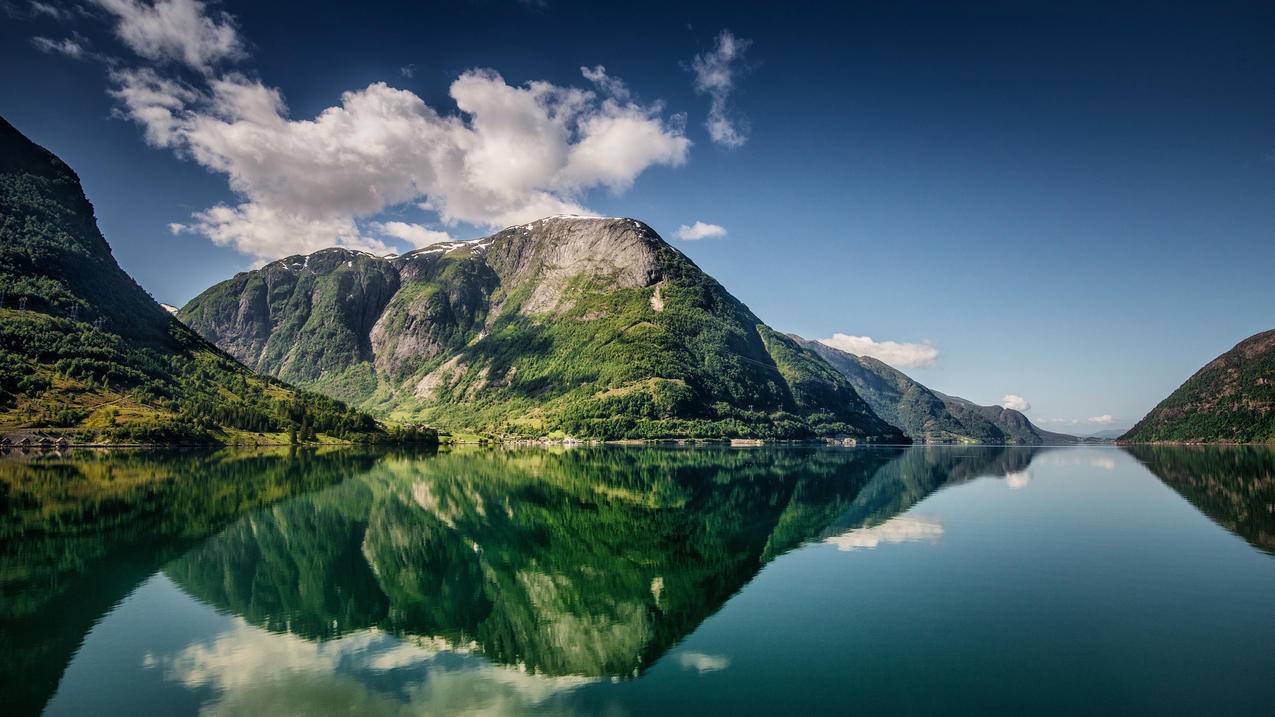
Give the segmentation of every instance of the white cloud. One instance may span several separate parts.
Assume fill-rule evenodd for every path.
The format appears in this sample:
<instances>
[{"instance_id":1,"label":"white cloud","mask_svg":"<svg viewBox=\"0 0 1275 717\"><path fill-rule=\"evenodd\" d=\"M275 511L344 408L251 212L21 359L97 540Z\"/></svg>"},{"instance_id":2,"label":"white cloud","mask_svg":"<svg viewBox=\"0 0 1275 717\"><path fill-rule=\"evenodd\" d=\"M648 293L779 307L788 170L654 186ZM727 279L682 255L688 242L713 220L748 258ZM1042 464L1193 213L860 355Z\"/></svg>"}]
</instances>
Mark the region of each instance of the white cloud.
<instances>
[{"instance_id":1,"label":"white cloud","mask_svg":"<svg viewBox=\"0 0 1275 717\"><path fill-rule=\"evenodd\" d=\"M1031 410L1031 403L1021 396L1013 394L1005 394L1001 400L1001 405L1006 408L1022 412L1027 412Z\"/></svg>"},{"instance_id":2,"label":"white cloud","mask_svg":"<svg viewBox=\"0 0 1275 717\"><path fill-rule=\"evenodd\" d=\"M1090 417L1086 420L1090 423L1102 425L1109 425L1114 422L1114 418L1109 414L1104 414L1099 416Z\"/></svg>"},{"instance_id":3,"label":"white cloud","mask_svg":"<svg viewBox=\"0 0 1275 717\"><path fill-rule=\"evenodd\" d=\"M74 59L83 59L91 55L84 40L80 38L64 38L60 40L56 40L40 36L32 37L32 44L43 53L58 53Z\"/></svg>"},{"instance_id":4,"label":"white cloud","mask_svg":"<svg viewBox=\"0 0 1275 717\"><path fill-rule=\"evenodd\" d=\"M70 17L71 13L67 10L48 3L33 0L29 5L32 15L44 15L58 20L62 20Z\"/></svg>"},{"instance_id":5,"label":"white cloud","mask_svg":"<svg viewBox=\"0 0 1275 717\"><path fill-rule=\"evenodd\" d=\"M934 365L939 355L938 349L930 343L906 343L891 341L879 341L867 336L855 336L837 332L831 338L819 339L821 343L852 354L872 357L897 368L928 368Z\"/></svg>"},{"instance_id":6,"label":"white cloud","mask_svg":"<svg viewBox=\"0 0 1275 717\"><path fill-rule=\"evenodd\" d=\"M209 689L211 696L201 713L211 715L261 714L278 713L280 704L287 704L291 713L304 714L327 711L335 701L363 714L477 714L489 715L544 714L547 703L597 681L581 676L547 676L497 664L473 655L467 646L453 647L440 638L409 636L400 639L373 628L329 640L309 641L288 633L271 632L248 624L241 618L233 618L223 631L170 652L146 652L141 665L187 687ZM386 694L380 681L385 672L397 669L410 670L421 679L398 694Z\"/></svg>"},{"instance_id":7,"label":"white cloud","mask_svg":"<svg viewBox=\"0 0 1275 717\"><path fill-rule=\"evenodd\" d=\"M692 225L680 225L676 230L675 235L678 239L687 240L698 240L707 238L722 237L726 236L727 232L725 228L719 225L697 221Z\"/></svg>"},{"instance_id":8,"label":"white cloud","mask_svg":"<svg viewBox=\"0 0 1275 717\"><path fill-rule=\"evenodd\" d=\"M206 5L198 0L89 0L115 17L116 36L140 56L150 60L178 62L205 74L209 73L217 62L245 57L245 50L231 17L223 12L208 14Z\"/></svg>"},{"instance_id":9,"label":"white cloud","mask_svg":"<svg viewBox=\"0 0 1275 717\"><path fill-rule=\"evenodd\" d=\"M752 41L737 38L728 30L723 30L717 38L717 43L712 51L696 55L691 62L691 69L694 75L694 88L697 93L710 95L710 108L708 118L705 125L713 142L729 148L741 147L748 139L746 121L733 113L730 106L730 98L743 71L739 65Z\"/></svg>"},{"instance_id":10,"label":"white cloud","mask_svg":"<svg viewBox=\"0 0 1275 717\"><path fill-rule=\"evenodd\" d=\"M433 230L421 225L396 221L382 223L377 221L370 226L376 231L382 234L403 240L419 248L442 242L454 241L450 234L444 231Z\"/></svg>"},{"instance_id":11,"label":"white cloud","mask_svg":"<svg viewBox=\"0 0 1275 717\"><path fill-rule=\"evenodd\" d=\"M890 544L921 541L937 543L944 533L944 529L941 523L934 519L921 517L904 516L895 517L875 526L854 529L839 535L827 538L824 542L836 546L838 550L846 552L863 549L873 549L882 544Z\"/></svg>"},{"instance_id":12,"label":"white cloud","mask_svg":"<svg viewBox=\"0 0 1275 717\"><path fill-rule=\"evenodd\" d=\"M684 669L697 671L701 674L718 671L728 668L731 661L729 657L718 655L712 655L699 652L687 651L677 653L677 661Z\"/></svg>"},{"instance_id":13,"label":"white cloud","mask_svg":"<svg viewBox=\"0 0 1275 717\"><path fill-rule=\"evenodd\" d=\"M380 240L366 236L360 223L391 207L413 202L438 214L444 224L466 223L495 228L560 213L589 214L579 202L580 193L599 186L622 193L651 165L679 166L687 161L690 145L678 116L664 119L660 104L644 105L539 81L513 87L492 70L467 70L451 84L450 94L461 114L441 114L413 93L378 83L342 94L341 102L310 119L291 119L280 91L236 73L209 79L205 90L178 82L147 68L115 71L111 76L124 114L141 124L151 145L169 148L228 178L229 186L244 200L235 206L219 205L196 213L188 228L260 260L337 245L380 251L388 249Z\"/></svg>"},{"instance_id":14,"label":"white cloud","mask_svg":"<svg viewBox=\"0 0 1275 717\"><path fill-rule=\"evenodd\" d=\"M1011 472L1006 475L1006 479L1007 487L1012 490L1019 490L1028 486L1033 478L1031 471L1023 470L1024 471Z\"/></svg>"},{"instance_id":15,"label":"white cloud","mask_svg":"<svg viewBox=\"0 0 1275 717\"><path fill-rule=\"evenodd\" d=\"M601 91L618 100L625 101L631 97L630 91L625 83L620 79L607 74L605 67L600 64L592 68L582 66L580 70L583 76Z\"/></svg>"}]
</instances>

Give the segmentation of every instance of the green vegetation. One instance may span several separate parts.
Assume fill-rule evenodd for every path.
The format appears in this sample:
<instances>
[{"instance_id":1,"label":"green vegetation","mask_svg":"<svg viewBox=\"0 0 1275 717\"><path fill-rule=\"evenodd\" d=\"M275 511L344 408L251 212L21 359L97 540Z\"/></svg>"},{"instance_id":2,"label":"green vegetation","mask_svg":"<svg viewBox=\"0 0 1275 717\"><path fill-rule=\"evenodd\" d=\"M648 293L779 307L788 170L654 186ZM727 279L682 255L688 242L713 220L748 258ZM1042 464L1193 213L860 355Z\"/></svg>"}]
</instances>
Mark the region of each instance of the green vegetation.
<instances>
[{"instance_id":1,"label":"green vegetation","mask_svg":"<svg viewBox=\"0 0 1275 717\"><path fill-rule=\"evenodd\" d=\"M354 447L281 449L263 451L223 449L76 451L0 457L0 685L11 712L39 713L87 631L123 597L160 569L191 596L268 629L320 641L371 628L404 637L435 638L541 674L629 677L646 669L693 630L770 561L803 543L886 522L946 484L1026 467L1034 449L977 448L769 449L585 447L568 450L488 450L438 454Z\"/></svg>"},{"instance_id":2,"label":"green vegetation","mask_svg":"<svg viewBox=\"0 0 1275 717\"><path fill-rule=\"evenodd\" d=\"M296 391L277 380L256 376L168 315L149 295L120 269L96 225L92 209L71 169L0 119L0 311L0 430L37 429L84 441L144 443L247 443L286 440L386 440L386 432L372 419L326 396Z\"/></svg>"},{"instance_id":3,"label":"green vegetation","mask_svg":"<svg viewBox=\"0 0 1275 717\"><path fill-rule=\"evenodd\" d=\"M1275 556L1275 452L1268 447L1252 446L1170 446L1137 445L1128 447L1128 452L1161 480L1215 522L1239 536L1258 549Z\"/></svg>"},{"instance_id":4,"label":"green vegetation","mask_svg":"<svg viewBox=\"0 0 1275 717\"><path fill-rule=\"evenodd\" d=\"M523 450L444 455L425 461L390 457L361 478L248 517L166 568L166 574L190 594L268 629L323 640L373 627L403 636L437 637L455 645L477 644L487 658L542 674L629 677L646 668L714 611L768 561L818 535L824 526L852 505L856 495L899 451L759 451L584 448L557 453Z\"/></svg>"},{"instance_id":5,"label":"green vegetation","mask_svg":"<svg viewBox=\"0 0 1275 717\"><path fill-rule=\"evenodd\" d=\"M632 220L549 219L505 231L477 245L446 246L387 260L338 249L286 259L216 286L190 302L179 316L192 327L254 368L349 402L387 420L423 422L449 430L528 438L556 434L579 438L630 439L750 437L792 439L840 436L869 441L906 441L897 429L878 418L844 378L819 358L768 327L712 279L646 227ZM320 309L335 278L352 272L351 286L389 286L387 267L398 273L398 287L391 298L339 289L356 303L341 310ZM324 355L322 372L277 359L276 341L299 355ZM574 273L566 274L556 263L561 255L573 256ZM347 335L358 338L338 345L328 337ZM640 279L633 276L635 264L645 270Z\"/></svg>"},{"instance_id":6,"label":"green vegetation","mask_svg":"<svg viewBox=\"0 0 1275 717\"><path fill-rule=\"evenodd\" d=\"M178 557L249 510L330 485L370 469L382 454L365 449L345 447L259 450L219 449L72 451L68 457L52 453L0 457L0 639L0 691L10 714L38 714L58 685L60 676L87 632L109 609L167 562Z\"/></svg>"},{"instance_id":7,"label":"green vegetation","mask_svg":"<svg viewBox=\"0 0 1275 717\"><path fill-rule=\"evenodd\" d=\"M1130 442L1223 442L1250 443L1275 442L1275 329L1252 336L1199 370L1119 440Z\"/></svg>"},{"instance_id":8,"label":"green vegetation","mask_svg":"<svg viewBox=\"0 0 1275 717\"><path fill-rule=\"evenodd\" d=\"M1044 431L1034 425L1020 412L997 406L980 406L966 400L941 394L922 385L900 371L872 357L854 355L821 343L791 336L794 341L818 355L845 377L876 414L900 429L910 438L918 442L939 443L1014 444L1031 445L1076 443L1076 437Z\"/></svg>"}]
</instances>

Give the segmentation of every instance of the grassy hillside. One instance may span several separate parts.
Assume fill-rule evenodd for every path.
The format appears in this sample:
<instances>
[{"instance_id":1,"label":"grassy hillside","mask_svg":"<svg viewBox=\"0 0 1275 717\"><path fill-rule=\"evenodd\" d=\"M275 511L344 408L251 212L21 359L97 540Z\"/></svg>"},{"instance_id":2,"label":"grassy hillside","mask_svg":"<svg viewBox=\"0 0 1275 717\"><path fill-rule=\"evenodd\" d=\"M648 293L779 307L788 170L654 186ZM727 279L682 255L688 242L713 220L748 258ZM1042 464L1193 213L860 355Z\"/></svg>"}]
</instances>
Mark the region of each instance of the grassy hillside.
<instances>
[{"instance_id":1,"label":"grassy hillside","mask_svg":"<svg viewBox=\"0 0 1275 717\"><path fill-rule=\"evenodd\" d=\"M309 440L382 438L385 432L369 417L321 395L296 391L276 380L257 376L172 318L118 266L96 224L93 210L72 170L0 118L0 431L33 430L85 440L140 442L246 442L289 439L292 435Z\"/></svg>"},{"instance_id":2,"label":"grassy hillside","mask_svg":"<svg viewBox=\"0 0 1275 717\"><path fill-rule=\"evenodd\" d=\"M512 436L566 435L597 438L852 437L862 440L903 441L902 434L875 415L846 379L813 354L767 326L722 287L645 225L633 220L557 217L510 228L479 242L443 244L391 259L337 249L285 259L213 287L181 309L182 320L250 366L331 396L337 396L381 417Z\"/></svg>"}]
</instances>

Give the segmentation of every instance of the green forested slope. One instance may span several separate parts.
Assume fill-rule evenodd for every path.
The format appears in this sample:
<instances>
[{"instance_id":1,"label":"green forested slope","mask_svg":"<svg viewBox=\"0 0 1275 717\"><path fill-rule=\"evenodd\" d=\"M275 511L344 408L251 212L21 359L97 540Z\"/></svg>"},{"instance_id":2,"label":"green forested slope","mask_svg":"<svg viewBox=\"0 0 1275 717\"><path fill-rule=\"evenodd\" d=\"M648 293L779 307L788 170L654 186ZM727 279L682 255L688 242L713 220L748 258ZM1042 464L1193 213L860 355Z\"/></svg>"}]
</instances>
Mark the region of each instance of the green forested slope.
<instances>
[{"instance_id":1,"label":"green forested slope","mask_svg":"<svg viewBox=\"0 0 1275 717\"><path fill-rule=\"evenodd\" d=\"M1236 442L1247 443L1275 441L1275 329L1249 337L1199 370L1124 435L1120 440L1134 442Z\"/></svg>"},{"instance_id":2,"label":"green forested slope","mask_svg":"<svg viewBox=\"0 0 1275 717\"><path fill-rule=\"evenodd\" d=\"M598 438L747 437L790 438L841 436L880 441L905 441L901 433L875 415L846 380L815 355L765 325L738 300L645 225L632 219L555 217L508 229L481 241L440 244L399 257L377 257L340 249L286 258L213 287L181 309L180 319L251 367L343 399L380 416L514 436L567 435Z\"/></svg>"},{"instance_id":3,"label":"green forested slope","mask_svg":"<svg viewBox=\"0 0 1275 717\"><path fill-rule=\"evenodd\" d=\"M317 438L319 433L345 438L364 438L383 434L375 421L327 397L296 391L273 379L257 376L172 318L119 267L97 227L93 210L72 170L54 155L31 142L0 118L0 430L28 429L67 433L80 440L224 442L255 439L245 434L270 433L276 438L292 433Z\"/></svg>"}]
</instances>

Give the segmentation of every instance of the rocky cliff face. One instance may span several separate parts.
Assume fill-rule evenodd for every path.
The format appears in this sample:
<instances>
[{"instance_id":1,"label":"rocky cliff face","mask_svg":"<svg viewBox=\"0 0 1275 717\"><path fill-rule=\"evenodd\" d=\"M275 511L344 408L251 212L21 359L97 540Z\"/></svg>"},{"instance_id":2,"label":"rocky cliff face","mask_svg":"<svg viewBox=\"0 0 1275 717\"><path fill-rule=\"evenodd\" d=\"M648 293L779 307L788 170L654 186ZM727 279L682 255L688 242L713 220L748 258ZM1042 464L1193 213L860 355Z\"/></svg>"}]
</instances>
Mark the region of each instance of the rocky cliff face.
<instances>
[{"instance_id":1,"label":"rocky cliff face","mask_svg":"<svg viewBox=\"0 0 1275 717\"><path fill-rule=\"evenodd\" d=\"M958 443L1052 445L1074 443L1078 440L1072 436L1045 431L1035 426L1020 412L998 406L980 406L964 399L945 395L926 387L899 371L874 358L854 355L820 343L792 336L795 341L819 355L845 376L876 413L888 422L898 427L914 441L929 443Z\"/></svg>"},{"instance_id":2,"label":"rocky cliff face","mask_svg":"<svg viewBox=\"0 0 1275 717\"><path fill-rule=\"evenodd\" d=\"M765 325L742 304L648 226L634 219L560 216L512 227L479 241L442 243L399 256L377 257L340 248L284 259L214 286L184 307L178 316L190 326L250 366L352 402L384 416L515 435L542 435L553 431L600 437L847 436L865 440L904 441L902 434L874 414L846 380L815 355Z\"/></svg>"}]
</instances>

